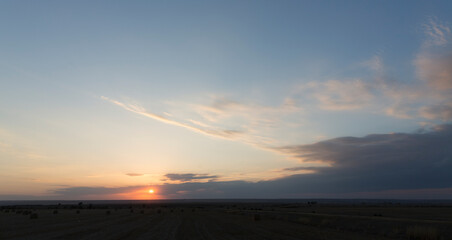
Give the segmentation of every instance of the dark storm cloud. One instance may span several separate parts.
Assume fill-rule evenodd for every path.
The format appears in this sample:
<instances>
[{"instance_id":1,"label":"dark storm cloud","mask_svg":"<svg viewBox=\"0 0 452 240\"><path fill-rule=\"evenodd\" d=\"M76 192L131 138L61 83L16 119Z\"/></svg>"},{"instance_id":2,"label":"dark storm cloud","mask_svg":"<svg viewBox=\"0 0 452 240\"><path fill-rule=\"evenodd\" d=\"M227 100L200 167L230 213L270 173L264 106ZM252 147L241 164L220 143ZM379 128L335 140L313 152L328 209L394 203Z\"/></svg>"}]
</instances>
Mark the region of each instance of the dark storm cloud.
<instances>
[{"instance_id":1,"label":"dark storm cloud","mask_svg":"<svg viewBox=\"0 0 452 240\"><path fill-rule=\"evenodd\" d=\"M452 181L452 143L452 125L442 125L430 132L409 134L396 133L392 134L379 134L369 135L361 138L349 137L336 138L309 145L290 146L278 148L278 150L291 154L306 162L323 161L332 165L327 168L318 168L316 173L303 176L316 184L318 188L328 190L329 186L334 186L345 191L362 191L396 189L433 188L452 187ZM319 183L318 176L331 182L325 186Z\"/></svg>"},{"instance_id":2,"label":"dark storm cloud","mask_svg":"<svg viewBox=\"0 0 452 240\"><path fill-rule=\"evenodd\" d=\"M332 167L297 167L284 169L287 171L314 170L314 173L306 174L297 174L277 179L253 183L241 181L227 182L192 183L165 185L165 191L169 194L176 194L181 191L185 196L202 197L214 196L221 197L291 197L330 194L340 195L356 192L374 192L404 189L439 189L452 187L452 125L443 125L427 132L414 133L374 134L359 138L355 137L341 137L307 145L289 146L281 147L276 150L294 155L306 162L328 162Z\"/></svg>"},{"instance_id":3,"label":"dark storm cloud","mask_svg":"<svg viewBox=\"0 0 452 240\"><path fill-rule=\"evenodd\" d=\"M169 173L164 176L170 180L174 181L189 182L194 180L209 179L215 179L219 176L204 174L191 174L193 173L181 174Z\"/></svg>"},{"instance_id":4,"label":"dark storm cloud","mask_svg":"<svg viewBox=\"0 0 452 240\"><path fill-rule=\"evenodd\" d=\"M417 133L405 134L400 133L390 134L376 134L358 138L354 137L341 137L307 145L287 146L275 149L295 156L308 162L321 161L330 163L331 167L298 167L282 169L286 171L313 170L311 174L296 174L276 179L256 182L238 181L220 181L198 182L192 180L205 179L216 179L216 176L195 174L166 174L167 179L181 181L181 183L168 183L158 186L159 195L169 198L292 198L315 197L370 197L401 198L405 197L428 198L452 198L452 125L442 125L430 131L421 131ZM94 194L98 195L122 193L129 192L144 186L117 188L100 188L83 187L61 188L51 192L65 198Z\"/></svg>"}]
</instances>

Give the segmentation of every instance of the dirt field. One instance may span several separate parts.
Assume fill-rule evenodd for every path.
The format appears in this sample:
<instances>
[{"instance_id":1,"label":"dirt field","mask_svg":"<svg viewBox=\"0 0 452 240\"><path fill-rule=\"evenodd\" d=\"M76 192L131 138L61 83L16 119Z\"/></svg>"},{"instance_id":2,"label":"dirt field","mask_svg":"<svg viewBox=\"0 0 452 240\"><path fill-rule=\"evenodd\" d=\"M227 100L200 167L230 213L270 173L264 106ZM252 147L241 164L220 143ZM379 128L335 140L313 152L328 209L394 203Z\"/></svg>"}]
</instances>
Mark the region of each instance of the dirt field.
<instances>
[{"instance_id":1,"label":"dirt field","mask_svg":"<svg viewBox=\"0 0 452 240\"><path fill-rule=\"evenodd\" d=\"M442 206L359 206L308 204L286 204L219 203L215 204L165 204L105 205L16 206L3 206L0 212L0 239L315 239L452 239L452 207Z\"/></svg>"}]
</instances>

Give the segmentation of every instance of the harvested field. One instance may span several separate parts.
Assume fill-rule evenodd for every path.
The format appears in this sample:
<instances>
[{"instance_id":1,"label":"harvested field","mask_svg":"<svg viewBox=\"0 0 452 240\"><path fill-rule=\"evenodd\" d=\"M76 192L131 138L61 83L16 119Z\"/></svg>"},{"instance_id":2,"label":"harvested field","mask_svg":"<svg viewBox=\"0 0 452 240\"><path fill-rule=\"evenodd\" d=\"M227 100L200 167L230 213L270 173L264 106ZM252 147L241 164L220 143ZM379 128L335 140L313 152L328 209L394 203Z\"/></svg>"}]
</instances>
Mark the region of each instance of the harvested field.
<instances>
[{"instance_id":1,"label":"harvested field","mask_svg":"<svg viewBox=\"0 0 452 240\"><path fill-rule=\"evenodd\" d=\"M378 206L362 206L290 204L255 204L249 203L217 204L166 204L106 205L82 206L3 206L0 212L0 239L406 239L426 232L433 239L452 239L452 207Z\"/></svg>"}]
</instances>

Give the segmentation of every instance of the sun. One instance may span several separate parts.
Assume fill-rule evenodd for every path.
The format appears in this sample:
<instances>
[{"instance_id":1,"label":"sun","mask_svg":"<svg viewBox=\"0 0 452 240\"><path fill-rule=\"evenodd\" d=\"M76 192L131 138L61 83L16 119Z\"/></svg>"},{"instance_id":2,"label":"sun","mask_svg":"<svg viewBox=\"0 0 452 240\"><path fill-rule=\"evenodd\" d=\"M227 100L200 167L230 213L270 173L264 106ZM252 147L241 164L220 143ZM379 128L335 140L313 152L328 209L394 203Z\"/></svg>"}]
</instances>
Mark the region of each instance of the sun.
<instances>
[{"instance_id":1,"label":"sun","mask_svg":"<svg viewBox=\"0 0 452 240\"><path fill-rule=\"evenodd\" d=\"M149 192L151 194L155 193L154 192L154 190L153 189L149 189L148 193Z\"/></svg>"}]
</instances>

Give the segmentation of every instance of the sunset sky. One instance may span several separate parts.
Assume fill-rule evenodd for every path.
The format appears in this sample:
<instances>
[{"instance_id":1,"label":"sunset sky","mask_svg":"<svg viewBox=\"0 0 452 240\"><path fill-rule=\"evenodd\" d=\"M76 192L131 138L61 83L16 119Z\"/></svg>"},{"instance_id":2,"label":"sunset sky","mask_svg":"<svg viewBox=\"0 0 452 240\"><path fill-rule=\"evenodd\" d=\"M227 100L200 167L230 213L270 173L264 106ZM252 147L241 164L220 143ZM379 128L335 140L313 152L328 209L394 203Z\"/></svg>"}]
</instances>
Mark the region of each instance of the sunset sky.
<instances>
[{"instance_id":1,"label":"sunset sky","mask_svg":"<svg viewBox=\"0 0 452 240\"><path fill-rule=\"evenodd\" d=\"M361 198L452 199L452 1L47 1L7 1L0 1L0 200L47 199L283 198Z\"/></svg>"}]
</instances>

